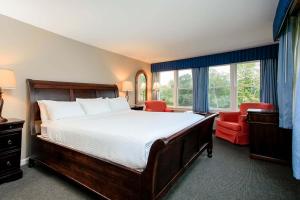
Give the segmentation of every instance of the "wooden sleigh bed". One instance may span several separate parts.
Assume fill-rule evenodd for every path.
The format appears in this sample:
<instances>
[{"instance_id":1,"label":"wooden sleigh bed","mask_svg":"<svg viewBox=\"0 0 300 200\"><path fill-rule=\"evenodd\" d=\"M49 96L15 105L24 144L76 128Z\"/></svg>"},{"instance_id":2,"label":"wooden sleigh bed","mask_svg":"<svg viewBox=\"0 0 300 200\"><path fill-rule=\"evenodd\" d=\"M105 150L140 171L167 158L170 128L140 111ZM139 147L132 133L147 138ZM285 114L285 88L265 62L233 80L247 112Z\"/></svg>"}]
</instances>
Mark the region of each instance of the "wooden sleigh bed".
<instances>
[{"instance_id":1,"label":"wooden sleigh bed","mask_svg":"<svg viewBox=\"0 0 300 200\"><path fill-rule=\"evenodd\" d=\"M213 114L206 117L202 120L180 131L169 137L156 140L151 147L146 168L142 171L135 170L112 162L111 161L99 158L44 140L39 137L40 133L39 129L40 117L39 108L37 104L37 100L48 100L73 101L77 98L118 97L118 89L116 85L89 84L80 83L57 82L33 80L27 80L29 92L29 107L30 111L29 130L31 134L31 154L28 166L32 167L36 164L41 164L78 183L88 189L96 193L105 199L128 199L132 200L141 199L145 200L152 199L159 199L167 192L177 179L185 170L203 151L207 150L208 156L212 157L212 128L214 119L216 115Z\"/></svg>"}]
</instances>

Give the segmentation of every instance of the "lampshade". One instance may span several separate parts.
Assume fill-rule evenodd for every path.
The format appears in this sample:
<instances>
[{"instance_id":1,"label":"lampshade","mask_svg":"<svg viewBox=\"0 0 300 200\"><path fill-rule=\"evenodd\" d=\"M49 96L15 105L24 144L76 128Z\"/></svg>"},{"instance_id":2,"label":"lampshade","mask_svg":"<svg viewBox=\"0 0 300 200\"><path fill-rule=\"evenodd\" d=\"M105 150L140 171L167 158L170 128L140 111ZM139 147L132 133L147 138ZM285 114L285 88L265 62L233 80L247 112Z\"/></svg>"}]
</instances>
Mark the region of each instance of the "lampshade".
<instances>
[{"instance_id":1,"label":"lampshade","mask_svg":"<svg viewBox=\"0 0 300 200\"><path fill-rule=\"evenodd\" d=\"M16 87L16 81L14 71L13 71L9 69L0 69L0 88L3 89L15 89Z\"/></svg>"},{"instance_id":2,"label":"lampshade","mask_svg":"<svg viewBox=\"0 0 300 200\"><path fill-rule=\"evenodd\" d=\"M133 85L131 81L123 81L122 84L122 91L128 91L126 92L133 91Z\"/></svg>"},{"instance_id":3,"label":"lampshade","mask_svg":"<svg viewBox=\"0 0 300 200\"><path fill-rule=\"evenodd\" d=\"M159 82L154 82L153 85L153 90L159 90L160 85Z\"/></svg>"}]
</instances>

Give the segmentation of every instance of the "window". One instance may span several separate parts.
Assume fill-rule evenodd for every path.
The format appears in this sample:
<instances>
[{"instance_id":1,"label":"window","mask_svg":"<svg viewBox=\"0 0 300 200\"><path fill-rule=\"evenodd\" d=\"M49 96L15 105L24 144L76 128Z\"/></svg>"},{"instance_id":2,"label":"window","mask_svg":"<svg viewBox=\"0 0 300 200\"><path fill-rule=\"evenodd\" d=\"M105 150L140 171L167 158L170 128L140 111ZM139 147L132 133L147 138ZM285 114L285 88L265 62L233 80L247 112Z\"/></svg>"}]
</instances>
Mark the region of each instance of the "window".
<instances>
[{"instance_id":1,"label":"window","mask_svg":"<svg viewBox=\"0 0 300 200\"><path fill-rule=\"evenodd\" d=\"M147 85L147 81L145 73L139 72L139 73L136 78L137 86L136 84L137 89L136 87L137 92L136 95L137 95L136 97L136 101L137 103L142 102L144 102L147 98L147 88L146 90Z\"/></svg>"},{"instance_id":2,"label":"window","mask_svg":"<svg viewBox=\"0 0 300 200\"><path fill-rule=\"evenodd\" d=\"M191 68L187 70L170 71L164 72L160 72L159 75L159 81L160 85L159 94L159 99L165 100L167 104L167 105L175 107L192 107L192 101L193 97L192 92L193 91L192 84L192 73Z\"/></svg>"},{"instance_id":3,"label":"window","mask_svg":"<svg viewBox=\"0 0 300 200\"><path fill-rule=\"evenodd\" d=\"M167 105L174 105L174 71L168 71L164 72L160 72L159 75L160 88L159 89L159 99L164 99L162 100L166 101Z\"/></svg>"},{"instance_id":4,"label":"window","mask_svg":"<svg viewBox=\"0 0 300 200\"><path fill-rule=\"evenodd\" d=\"M230 65L223 65L225 66L221 66L211 67L209 69L209 103L210 109L215 110L226 109L230 109L230 90L231 86L230 77Z\"/></svg>"},{"instance_id":5,"label":"window","mask_svg":"<svg viewBox=\"0 0 300 200\"><path fill-rule=\"evenodd\" d=\"M260 62L257 61L253 62L248 62L228 65L218 66L214 66L209 68L209 110L237 110L241 103L246 102L259 102L260 94Z\"/></svg>"},{"instance_id":6,"label":"window","mask_svg":"<svg viewBox=\"0 0 300 200\"><path fill-rule=\"evenodd\" d=\"M183 106L185 107L192 106L193 93L192 82L192 74L191 70L179 70L178 73L178 106Z\"/></svg>"},{"instance_id":7,"label":"window","mask_svg":"<svg viewBox=\"0 0 300 200\"><path fill-rule=\"evenodd\" d=\"M237 64L237 93L238 105L239 107L241 103L246 102L259 102L260 96L260 63L258 62L250 62L246 63L243 63Z\"/></svg>"}]
</instances>

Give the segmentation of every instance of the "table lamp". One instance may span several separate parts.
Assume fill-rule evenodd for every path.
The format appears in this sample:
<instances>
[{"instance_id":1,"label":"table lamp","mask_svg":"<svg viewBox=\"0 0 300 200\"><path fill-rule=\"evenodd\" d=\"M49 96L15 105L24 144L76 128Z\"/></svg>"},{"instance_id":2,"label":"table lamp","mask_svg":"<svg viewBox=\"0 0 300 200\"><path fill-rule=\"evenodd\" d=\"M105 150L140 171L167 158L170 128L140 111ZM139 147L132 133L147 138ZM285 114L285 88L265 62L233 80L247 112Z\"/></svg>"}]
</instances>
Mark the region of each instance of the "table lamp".
<instances>
[{"instance_id":1,"label":"table lamp","mask_svg":"<svg viewBox=\"0 0 300 200\"><path fill-rule=\"evenodd\" d=\"M2 97L2 90L6 90L15 89L16 87L16 81L14 71L13 71L9 69L0 69L0 123L2 122L6 122L7 120L6 118L2 117L2 112L4 101Z\"/></svg>"},{"instance_id":2,"label":"table lamp","mask_svg":"<svg viewBox=\"0 0 300 200\"><path fill-rule=\"evenodd\" d=\"M125 96L128 102L129 98L129 92L132 92L133 90L133 85L131 81L123 81L122 84L122 91L125 92L126 92L126 96Z\"/></svg>"}]
</instances>

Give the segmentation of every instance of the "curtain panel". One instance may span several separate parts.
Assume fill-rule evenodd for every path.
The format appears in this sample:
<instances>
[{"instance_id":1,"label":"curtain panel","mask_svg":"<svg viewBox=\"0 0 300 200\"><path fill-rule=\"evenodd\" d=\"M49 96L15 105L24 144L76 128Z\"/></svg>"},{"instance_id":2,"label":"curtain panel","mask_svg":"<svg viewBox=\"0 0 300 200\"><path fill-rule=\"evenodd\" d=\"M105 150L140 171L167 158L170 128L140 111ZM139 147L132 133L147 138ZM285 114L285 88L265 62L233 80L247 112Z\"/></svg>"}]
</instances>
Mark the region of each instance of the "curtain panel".
<instances>
[{"instance_id":1,"label":"curtain panel","mask_svg":"<svg viewBox=\"0 0 300 200\"><path fill-rule=\"evenodd\" d=\"M274 58L275 59L271 59L261 60L260 63L260 101L265 103L269 103L274 104L276 108L278 104L277 101L277 81L278 63L278 59Z\"/></svg>"},{"instance_id":2,"label":"curtain panel","mask_svg":"<svg viewBox=\"0 0 300 200\"><path fill-rule=\"evenodd\" d=\"M294 104L293 128L292 145L292 156L293 174L295 178L300 180L300 11L296 20L295 27L295 38L294 55L295 77Z\"/></svg>"},{"instance_id":3,"label":"curtain panel","mask_svg":"<svg viewBox=\"0 0 300 200\"><path fill-rule=\"evenodd\" d=\"M293 90L294 68L294 57L295 35L295 17L289 18L287 26L284 31L283 31L279 41L279 47L278 68L277 91L279 95L278 96L279 121L279 126L282 128L292 129L293 127L292 123L293 109Z\"/></svg>"},{"instance_id":4,"label":"curtain panel","mask_svg":"<svg viewBox=\"0 0 300 200\"><path fill-rule=\"evenodd\" d=\"M278 57L278 44L271 45L259 47L247 49L235 51L216 54L204 56L197 57L165 62L151 64L151 71L154 72L167 71L184 69L199 68L204 67L221 65L235 63L250 61L258 60L262 60L276 58Z\"/></svg>"},{"instance_id":5,"label":"curtain panel","mask_svg":"<svg viewBox=\"0 0 300 200\"><path fill-rule=\"evenodd\" d=\"M200 68L196 68L192 69L193 85L193 111L196 112L208 112L209 108L208 101L208 67L204 67Z\"/></svg>"},{"instance_id":6,"label":"curtain panel","mask_svg":"<svg viewBox=\"0 0 300 200\"><path fill-rule=\"evenodd\" d=\"M152 74L152 82L151 87L152 85L151 89L152 93L152 99L154 100L158 100L159 99L158 94L159 93L152 88L155 82L159 82L159 74L155 72L153 73Z\"/></svg>"}]
</instances>

